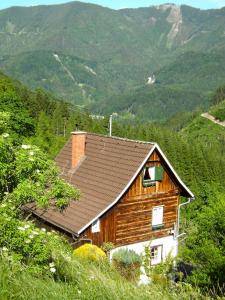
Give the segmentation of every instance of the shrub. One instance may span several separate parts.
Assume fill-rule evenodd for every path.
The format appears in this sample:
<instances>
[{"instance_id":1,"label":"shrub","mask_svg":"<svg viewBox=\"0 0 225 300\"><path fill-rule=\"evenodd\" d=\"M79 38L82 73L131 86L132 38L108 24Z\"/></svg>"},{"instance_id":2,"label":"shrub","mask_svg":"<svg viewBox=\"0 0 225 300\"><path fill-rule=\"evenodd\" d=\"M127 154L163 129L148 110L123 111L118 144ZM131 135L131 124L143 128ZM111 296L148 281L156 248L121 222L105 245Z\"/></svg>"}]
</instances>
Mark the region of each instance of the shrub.
<instances>
[{"instance_id":1,"label":"shrub","mask_svg":"<svg viewBox=\"0 0 225 300\"><path fill-rule=\"evenodd\" d=\"M104 242L101 248L108 256L109 258L110 252L111 250L115 248L115 245L111 242Z\"/></svg>"},{"instance_id":2,"label":"shrub","mask_svg":"<svg viewBox=\"0 0 225 300\"><path fill-rule=\"evenodd\" d=\"M141 264L141 257L133 250L124 249L120 249L114 253L113 256L113 260L117 261L127 265L137 264Z\"/></svg>"},{"instance_id":3,"label":"shrub","mask_svg":"<svg viewBox=\"0 0 225 300\"><path fill-rule=\"evenodd\" d=\"M98 262L105 259L106 257L106 255L103 250L102 250L98 247L95 245L89 244L85 244L80 247L76 249L75 249L73 253L75 257L79 257L79 258L92 261L96 261Z\"/></svg>"},{"instance_id":4,"label":"shrub","mask_svg":"<svg viewBox=\"0 0 225 300\"><path fill-rule=\"evenodd\" d=\"M113 260L113 264L118 271L120 272L122 276L129 280L135 281L139 278L140 274L141 258L135 251L126 249L120 249L114 253L112 258Z\"/></svg>"}]
</instances>

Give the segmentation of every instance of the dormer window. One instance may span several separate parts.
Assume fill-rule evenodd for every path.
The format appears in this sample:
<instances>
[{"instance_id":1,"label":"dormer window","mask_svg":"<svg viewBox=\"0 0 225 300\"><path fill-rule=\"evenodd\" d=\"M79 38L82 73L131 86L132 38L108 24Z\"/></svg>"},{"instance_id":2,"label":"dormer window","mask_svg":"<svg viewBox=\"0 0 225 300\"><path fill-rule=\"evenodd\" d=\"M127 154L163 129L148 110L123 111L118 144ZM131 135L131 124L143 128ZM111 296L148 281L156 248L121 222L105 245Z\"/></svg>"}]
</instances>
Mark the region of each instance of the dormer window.
<instances>
[{"instance_id":1,"label":"dormer window","mask_svg":"<svg viewBox=\"0 0 225 300\"><path fill-rule=\"evenodd\" d=\"M152 167L146 167L144 168L143 177L143 186L154 186L157 181L162 181L163 177L163 171L164 171L162 166L156 166Z\"/></svg>"},{"instance_id":2,"label":"dormer window","mask_svg":"<svg viewBox=\"0 0 225 300\"><path fill-rule=\"evenodd\" d=\"M91 228L92 233L96 233L100 232L100 220L99 219L95 221L92 225L92 230Z\"/></svg>"}]
</instances>

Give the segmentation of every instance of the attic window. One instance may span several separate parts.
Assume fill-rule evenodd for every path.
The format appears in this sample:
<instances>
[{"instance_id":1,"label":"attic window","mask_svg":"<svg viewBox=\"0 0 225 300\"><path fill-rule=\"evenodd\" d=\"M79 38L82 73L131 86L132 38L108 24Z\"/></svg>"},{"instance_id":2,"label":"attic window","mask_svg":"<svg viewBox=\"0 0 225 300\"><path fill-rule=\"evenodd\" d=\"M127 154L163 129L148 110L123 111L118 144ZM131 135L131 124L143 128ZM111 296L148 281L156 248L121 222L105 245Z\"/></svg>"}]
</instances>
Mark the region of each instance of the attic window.
<instances>
[{"instance_id":1,"label":"attic window","mask_svg":"<svg viewBox=\"0 0 225 300\"><path fill-rule=\"evenodd\" d=\"M162 166L155 166L153 167L146 167L144 168L143 177L143 186L154 186L157 180L158 181L162 181L163 177L163 171L164 171Z\"/></svg>"},{"instance_id":2,"label":"attic window","mask_svg":"<svg viewBox=\"0 0 225 300\"><path fill-rule=\"evenodd\" d=\"M92 224L92 228L91 229L92 233L96 233L100 232L100 220L99 219L97 220Z\"/></svg>"}]
</instances>

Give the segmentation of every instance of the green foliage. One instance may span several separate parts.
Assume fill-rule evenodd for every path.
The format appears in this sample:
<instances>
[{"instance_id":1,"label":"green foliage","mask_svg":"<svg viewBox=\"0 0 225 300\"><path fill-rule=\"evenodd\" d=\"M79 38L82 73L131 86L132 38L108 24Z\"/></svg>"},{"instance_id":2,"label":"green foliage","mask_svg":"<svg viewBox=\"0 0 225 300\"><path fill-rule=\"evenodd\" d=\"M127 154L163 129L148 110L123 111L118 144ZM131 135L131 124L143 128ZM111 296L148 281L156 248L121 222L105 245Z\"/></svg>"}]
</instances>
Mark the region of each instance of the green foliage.
<instances>
[{"instance_id":1,"label":"green foliage","mask_svg":"<svg viewBox=\"0 0 225 300\"><path fill-rule=\"evenodd\" d=\"M106 255L103 250L95 245L89 244L85 244L81 246L73 251L73 255L76 257L86 260L92 261L95 262L99 262L105 259L106 259Z\"/></svg>"},{"instance_id":2,"label":"green foliage","mask_svg":"<svg viewBox=\"0 0 225 300\"><path fill-rule=\"evenodd\" d=\"M45 228L41 229L31 222L18 219L18 209L11 200L0 203L0 244L1 254L12 262L19 262L21 263L32 272L49 275L56 272L54 260L57 260L58 254L60 250L64 253L69 252L66 245L67 243L54 232L47 232Z\"/></svg>"},{"instance_id":3,"label":"green foliage","mask_svg":"<svg viewBox=\"0 0 225 300\"><path fill-rule=\"evenodd\" d=\"M188 280L193 283L206 288L214 288L221 292L224 285L225 252L225 217L224 210L225 212L224 194L216 193L216 195L209 198L209 202L207 207L204 207L197 217L197 222L190 227L188 237L186 241L186 246L183 250L183 256L187 262L194 264L194 270L192 276Z\"/></svg>"},{"instance_id":4,"label":"green foliage","mask_svg":"<svg viewBox=\"0 0 225 300\"><path fill-rule=\"evenodd\" d=\"M176 113L186 111L192 111L201 106L206 97L201 93L197 92L194 90L186 90L183 88L181 88L177 85L166 85L156 84L153 86L148 86L148 85L139 87L127 93L116 96L112 96L108 101L103 100L97 107L96 110L94 106L90 107L101 113L108 113L117 112L121 113L128 112L135 116L140 120L161 121L165 120L170 117Z\"/></svg>"},{"instance_id":5,"label":"green foliage","mask_svg":"<svg viewBox=\"0 0 225 300\"><path fill-rule=\"evenodd\" d=\"M210 297L203 297L198 289L193 289L189 284L178 284L173 288L164 288L160 285L151 284L150 286L138 286L127 281L123 278L112 268L107 264L102 264L100 267L90 263L85 264L73 259L69 261L63 260L60 265L57 262L56 267L60 273L65 275L64 280L56 275L55 280L46 276L35 276L28 270L18 263L11 263L11 257L0 257L0 299L25 300L32 299L37 300L42 299L61 300L84 299L102 299L109 300L113 299L117 300L126 299L137 300L135 299L151 300L160 298L165 300L185 299L210 299Z\"/></svg>"},{"instance_id":6,"label":"green foliage","mask_svg":"<svg viewBox=\"0 0 225 300\"><path fill-rule=\"evenodd\" d=\"M154 265L151 264L152 257L151 256L151 249L150 245L149 245L145 247L144 255L142 257L142 264L144 268L145 273L153 283L160 283L165 286L169 286L171 283L172 275L173 271L174 259L169 255L167 256L165 261L161 262L160 264Z\"/></svg>"},{"instance_id":7,"label":"green foliage","mask_svg":"<svg viewBox=\"0 0 225 300\"><path fill-rule=\"evenodd\" d=\"M211 99L211 103L214 105L216 105L223 101L224 99L225 101L225 85L218 87L214 94L213 95Z\"/></svg>"},{"instance_id":8,"label":"green foliage","mask_svg":"<svg viewBox=\"0 0 225 300\"><path fill-rule=\"evenodd\" d=\"M141 263L141 258L135 251L127 249L122 249L116 250L113 254L112 258L112 262L115 268L119 271L122 276L129 280L134 281L134 282L139 280Z\"/></svg>"},{"instance_id":9,"label":"green foliage","mask_svg":"<svg viewBox=\"0 0 225 300\"><path fill-rule=\"evenodd\" d=\"M17 82L6 82L3 75L3 92L6 87L9 101L2 101L0 116L0 186L1 208L1 247L6 247L3 241L7 241L7 249L13 248L8 257L27 263L30 267L34 256L36 263L30 268L36 269L43 273L49 274L49 262L56 264L52 268L57 270L54 274L54 278L61 281L73 280L77 282L74 278L75 271L68 268L64 272L65 259L56 253L56 249L64 249L60 243L55 242L55 238L47 240L53 245L41 254L42 240L38 240L33 249L31 243L23 243L27 238L26 232L17 229L25 226L27 222L21 221L20 207L27 202L35 200L41 206L45 206L50 202L58 207L62 208L67 205L69 198L78 198L78 192L70 189L65 182L58 180L57 171L52 163L48 160L48 156L54 156L64 143L66 139L75 128L94 132L103 133L107 132L108 119L100 120L92 119L86 111L80 112L71 105L65 104L56 100L51 96L40 90L33 93L26 91ZM210 121L194 115L184 115L175 117L163 125L132 121L113 120L113 134L118 136L141 140L158 142L180 176L196 196L196 201L189 207L185 209L185 218L182 214L182 225L184 229L190 228L184 256L185 260L193 264L196 268L189 282L195 283L204 288L208 286L214 288L218 283L222 286L221 270L224 266L223 245L223 213L224 209L219 199L223 199L224 195L225 153L225 135L224 128L214 124ZM20 130L19 119L12 118L17 112L17 106L24 109L25 122ZM88 287L83 280L80 287L87 290L87 296L91 297L90 286L98 296L98 288L91 282ZM35 142L49 154L43 154L37 147L30 145ZM26 115L32 121L32 129L26 121ZM109 294L112 299L108 288L106 294L101 291L106 300ZM176 287L182 294L183 287ZM18 137L23 141L22 148L19 139L14 137ZM107 286L108 277L104 281ZM206 253L207 245L210 250ZM115 298L121 299L117 294ZM173 132L167 128L173 128ZM191 288L188 284L187 290ZM41 266L45 267L44 272ZM191 226L192 222L196 226ZM160 273L156 277L160 278ZM223 105L223 101L219 105ZM217 206L220 210L216 210Z\"/></svg>"},{"instance_id":10,"label":"green foliage","mask_svg":"<svg viewBox=\"0 0 225 300\"><path fill-rule=\"evenodd\" d=\"M62 210L68 204L71 199L75 200L79 198L79 191L61 179L59 180L58 171L55 165L38 147L25 144L19 145L18 141L15 141L15 130L14 123L18 121L15 119L12 124L7 111L0 112L2 119L0 126L0 223L0 245L4 255L10 261L16 260L28 268L37 275L37 273L49 275L56 272L54 261L57 251L63 249L62 253L66 252L66 243L57 235L50 232L46 233L45 229L40 230L33 223L24 221L23 217L22 208L29 202L33 202L42 207L46 207L51 204ZM3 131L9 131L9 134Z\"/></svg>"},{"instance_id":11,"label":"green foliage","mask_svg":"<svg viewBox=\"0 0 225 300\"><path fill-rule=\"evenodd\" d=\"M48 205L50 200L54 200L56 207L61 208L65 207L68 203L70 199L79 199L79 192L64 181L58 177L58 172L55 166L39 148L29 145L15 146L2 136L0 142L1 153L0 157L1 173L2 174L0 183L1 193L1 198L5 201L11 199L17 207L19 207L29 202L34 202L43 207ZM4 194L6 199L4 199Z\"/></svg>"},{"instance_id":12,"label":"green foliage","mask_svg":"<svg viewBox=\"0 0 225 300\"><path fill-rule=\"evenodd\" d=\"M105 253L109 254L111 250L115 248L115 245L111 242L104 242L101 247L101 248Z\"/></svg>"},{"instance_id":13,"label":"green foliage","mask_svg":"<svg viewBox=\"0 0 225 300\"><path fill-rule=\"evenodd\" d=\"M225 100L223 101L222 101L218 104L215 106L211 107L210 111L209 111L211 115L212 115L217 119L221 121L225 121Z\"/></svg>"},{"instance_id":14,"label":"green foliage","mask_svg":"<svg viewBox=\"0 0 225 300\"><path fill-rule=\"evenodd\" d=\"M74 2L59 6L6 9L0 13L0 24L2 29L0 51L1 58L0 63L1 69L11 76L19 79L33 89L39 87L44 88L58 96L68 100L73 103L90 107L96 111L105 113L116 108L120 112L126 113L130 111L141 117L154 120L158 118L163 120L177 112L189 111L200 106L207 107L210 93L216 88L223 83L224 73L224 10L212 10L207 12L181 5L180 14L174 15L174 7L159 8L151 7L131 10L127 9L116 11L93 5ZM156 75L156 92L146 92L141 90L152 73ZM173 25L182 17L182 29L175 33ZM111 105L111 101L114 97L118 99L116 105ZM134 108L128 98L135 100ZM85 27L82 20L86 20Z\"/></svg>"},{"instance_id":15,"label":"green foliage","mask_svg":"<svg viewBox=\"0 0 225 300\"><path fill-rule=\"evenodd\" d=\"M139 264L140 266L141 262L141 258L140 257L135 251L127 249L119 249L113 253L113 257L112 257L114 261L120 262L126 265Z\"/></svg>"}]
</instances>

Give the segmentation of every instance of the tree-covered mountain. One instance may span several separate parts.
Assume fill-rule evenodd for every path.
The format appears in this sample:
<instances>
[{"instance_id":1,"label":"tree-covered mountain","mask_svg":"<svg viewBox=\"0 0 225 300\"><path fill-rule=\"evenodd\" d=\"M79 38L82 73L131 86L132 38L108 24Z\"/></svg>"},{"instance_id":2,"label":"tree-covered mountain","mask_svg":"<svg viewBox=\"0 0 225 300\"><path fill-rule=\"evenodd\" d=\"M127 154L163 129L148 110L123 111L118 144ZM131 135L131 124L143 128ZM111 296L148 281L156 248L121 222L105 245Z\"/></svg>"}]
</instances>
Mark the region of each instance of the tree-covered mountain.
<instances>
[{"instance_id":1,"label":"tree-covered mountain","mask_svg":"<svg viewBox=\"0 0 225 300\"><path fill-rule=\"evenodd\" d=\"M189 111L201 106L206 107L208 103L208 94L220 85L225 73L222 61L224 57L225 43L224 27L225 23L225 9L204 11L186 6L179 6L168 4L143 8L114 10L95 5L78 2L72 2L62 5L23 7L14 7L0 11L0 68L5 72L32 87L44 87L59 97L63 97L76 104L88 106L96 112L129 111L136 115L143 116L149 119L163 119L174 113L181 111ZM149 79L154 74L156 78L155 84L145 86ZM134 104L130 108L130 99L134 99ZM160 95L157 99L154 94ZM126 100L121 101L121 96Z\"/></svg>"},{"instance_id":2,"label":"tree-covered mountain","mask_svg":"<svg viewBox=\"0 0 225 300\"><path fill-rule=\"evenodd\" d=\"M61 261L65 249L61 244L55 233L53 237L45 235L42 230L38 229L33 222L27 222L19 208L26 202L35 200L43 204L55 195L59 197L59 204L64 205L61 196L68 198L68 193L62 194L64 187L56 179L48 157L53 156L59 151L74 128L82 130L107 134L107 128L108 118L103 119L94 119L86 112L77 110L73 105L58 100L49 94L41 90L31 91L18 82L0 73L0 218L0 249L1 253L0 270L1 274L8 274L7 278L0 275L0 298L11 293L16 295L13 299L18 299L18 288L24 280L22 274L26 274L28 279L20 292L21 299L27 299L27 282L40 278L38 285L40 291L46 279L54 286L49 292L55 291L55 284L66 290L65 294L68 299L74 298L74 287L78 286L84 296L77 299L90 299L94 289L97 297L101 294L102 298L121 299L121 295L131 300L131 290L135 299L141 295L141 299L148 299L152 292L154 283L141 289L129 285L126 290L120 277L117 285L117 281L108 265L106 274L98 280L91 279L92 285L90 289L89 281L91 264L87 265L87 277L84 273L80 279L80 271L85 272L86 264L82 264L74 270L79 270L78 274L74 272L71 260ZM180 296L185 299L206 299L211 292L216 297L216 293L224 295L225 244L224 239L225 223L224 208L225 140L225 128L201 117L196 113L182 113L172 117L164 124L145 122L125 122L115 118L113 125L113 135L138 140L153 141L158 143L182 178L194 193L197 198L186 209L182 209L181 218L181 229L189 232L184 242L180 244L180 254L179 261L190 264L193 272L186 278L180 278L179 284L164 281L158 276L156 296L165 294L165 298L176 299ZM213 97L222 105L223 86L216 91ZM49 276L49 263L54 258L56 276ZM9 269L14 274L9 277L16 280L17 284L8 286ZM100 288L104 276L107 287L111 282L112 287L108 290ZM168 265L160 265L160 277L168 269ZM40 233L40 239L34 239L33 231ZM68 283L72 285L71 296L67 296L70 290ZM195 286L201 287L202 298ZM52 184L61 185L51 190ZM218 106L211 106L212 111ZM55 240L55 235L58 242L52 244ZM32 243L27 241L32 238ZM7 260L7 265L2 269ZM39 150L45 150L45 154ZM145 294L149 288L149 294ZM40 149L33 145L38 145ZM193 287L186 283L191 283Z\"/></svg>"},{"instance_id":3,"label":"tree-covered mountain","mask_svg":"<svg viewBox=\"0 0 225 300\"><path fill-rule=\"evenodd\" d=\"M101 101L99 106L92 105L92 109L100 113L111 113L115 111L125 114L129 113L138 117L156 121L166 119L179 112L193 111L197 108L207 109L212 92L216 87L224 82L225 72L224 62L225 58L225 51L216 51L211 53L187 52L178 56L173 62L163 67L159 70L155 72L156 81L155 85L147 84L135 88L126 93L108 98Z\"/></svg>"}]
</instances>

